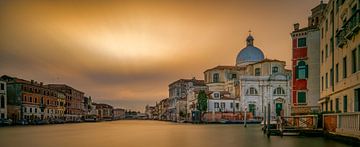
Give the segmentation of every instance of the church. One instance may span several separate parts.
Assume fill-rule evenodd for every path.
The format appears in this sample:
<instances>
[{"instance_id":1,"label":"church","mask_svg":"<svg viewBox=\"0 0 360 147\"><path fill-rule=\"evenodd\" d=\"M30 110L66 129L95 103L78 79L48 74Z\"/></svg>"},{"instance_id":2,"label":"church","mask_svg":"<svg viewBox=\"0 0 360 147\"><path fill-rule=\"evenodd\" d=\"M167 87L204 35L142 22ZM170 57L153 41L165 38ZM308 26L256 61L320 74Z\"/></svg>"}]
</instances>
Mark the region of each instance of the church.
<instances>
[{"instance_id":1,"label":"church","mask_svg":"<svg viewBox=\"0 0 360 147\"><path fill-rule=\"evenodd\" d=\"M246 47L240 50L237 56L235 66L219 66L209 69L204 72L205 83L208 88L209 97L208 104L208 113L236 113L245 111L251 114L252 118L256 118L261 119L264 115L266 106L270 103L271 111L271 117L274 118L277 116L290 116L291 100L291 71L286 69L285 68L286 63L283 61L272 59L266 59L263 52L258 48L254 46L254 38L250 33L246 40Z\"/></svg>"}]
</instances>

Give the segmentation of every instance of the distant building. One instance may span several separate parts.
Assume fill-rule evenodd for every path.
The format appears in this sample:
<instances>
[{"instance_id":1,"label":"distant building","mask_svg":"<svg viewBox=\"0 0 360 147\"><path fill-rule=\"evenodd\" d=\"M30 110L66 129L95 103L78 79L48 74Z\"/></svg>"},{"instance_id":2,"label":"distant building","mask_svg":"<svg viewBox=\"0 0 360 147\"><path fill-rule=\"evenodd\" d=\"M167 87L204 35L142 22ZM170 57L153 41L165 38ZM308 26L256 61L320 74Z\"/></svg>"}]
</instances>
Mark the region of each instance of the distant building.
<instances>
[{"instance_id":1,"label":"distant building","mask_svg":"<svg viewBox=\"0 0 360 147\"><path fill-rule=\"evenodd\" d=\"M113 116L113 107L111 105L105 104L101 104L93 103L94 106L96 106L96 111L97 109L98 115L97 113L98 120L112 120Z\"/></svg>"},{"instance_id":2,"label":"distant building","mask_svg":"<svg viewBox=\"0 0 360 147\"><path fill-rule=\"evenodd\" d=\"M304 28L300 28L300 24L294 24L294 30L291 34L292 40L292 68L293 72L292 79L292 114L295 115L304 114L308 114L319 111L318 101L320 97L320 75L319 77L320 69L320 35L319 24L322 17L323 11L325 10L326 4L321 3L321 4L317 6L311 10L312 14L308 19L308 25Z\"/></svg>"},{"instance_id":3,"label":"distant building","mask_svg":"<svg viewBox=\"0 0 360 147\"><path fill-rule=\"evenodd\" d=\"M0 81L0 119L7 119L7 93L6 82L2 81Z\"/></svg>"},{"instance_id":4,"label":"distant building","mask_svg":"<svg viewBox=\"0 0 360 147\"><path fill-rule=\"evenodd\" d=\"M8 114L8 118L9 118L15 121L22 119L26 119L31 121L36 120L41 120L45 119L49 120L58 119L63 119L64 115L65 107L65 98L64 93L50 88L41 82L39 83L33 80L28 81L14 77L4 75L0 78L7 82L7 90Z\"/></svg>"},{"instance_id":5,"label":"distant building","mask_svg":"<svg viewBox=\"0 0 360 147\"><path fill-rule=\"evenodd\" d=\"M190 79L180 79L170 84L169 85L169 105L168 109L169 115L169 120L176 121L180 119L180 113L183 114L181 119L185 119L186 113L187 115L186 108L186 99L188 90L194 86L203 85L204 85L204 81L202 80L198 80L194 78ZM176 109L177 106L182 108ZM180 102L178 104L178 101L182 101Z\"/></svg>"},{"instance_id":6,"label":"distant building","mask_svg":"<svg viewBox=\"0 0 360 147\"><path fill-rule=\"evenodd\" d=\"M117 108L115 109L113 109L113 120L116 120L125 119L126 115L125 117L125 112L126 110L125 109Z\"/></svg>"},{"instance_id":7,"label":"distant building","mask_svg":"<svg viewBox=\"0 0 360 147\"><path fill-rule=\"evenodd\" d=\"M81 121L82 118L84 114L84 112L83 107L84 109L83 103L84 97L84 93L69 86L64 84L50 84L46 86L50 87L49 88L57 90L62 92L65 94L66 98L65 103L66 101L65 107L66 105L65 116L66 121Z\"/></svg>"},{"instance_id":8,"label":"distant building","mask_svg":"<svg viewBox=\"0 0 360 147\"><path fill-rule=\"evenodd\" d=\"M146 114L148 119L155 119L157 115L156 108L156 106L152 106L146 105L145 108L145 114Z\"/></svg>"},{"instance_id":9,"label":"distant building","mask_svg":"<svg viewBox=\"0 0 360 147\"><path fill-rule=\"evenodd\" d=\"M86 96L82 99L84 99L84 120L91 121L91 120L96 121L97 117L97 113L96 106L93 105L93 102L91 97L90 96L86 97Z\"/></svg>"},{"instance_id":10,"label":"distant building","mask_svg":"<svg viewBox=\"0 0 360 147\"><path fill-rule=\"evenodd\" d=\"M321 106L321 110L325 112L360 112L360 37L359 33L360 27L360 1L350 0L329 0L328 4L324 12L324 17L320 22L321 33L320 46L320 75L321 79L320 98L319 102Z\"/></svg>"}]
</instances>

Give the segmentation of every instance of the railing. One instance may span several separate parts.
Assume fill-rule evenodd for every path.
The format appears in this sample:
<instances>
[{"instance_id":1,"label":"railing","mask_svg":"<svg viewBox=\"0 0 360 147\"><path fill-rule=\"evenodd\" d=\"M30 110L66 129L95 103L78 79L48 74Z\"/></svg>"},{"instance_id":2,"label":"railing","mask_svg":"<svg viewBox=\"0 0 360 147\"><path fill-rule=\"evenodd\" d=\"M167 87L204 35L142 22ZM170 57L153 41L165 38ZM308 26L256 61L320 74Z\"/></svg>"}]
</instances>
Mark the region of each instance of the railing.
<instances>
[{"instance_id":1,"label":"railing","mask_svg":"<svg viewBox=\"0 0 360 147\"><path fill-rule=\"evenodd\" d=\"M359 19L360 10L357 10L344 25L343 27L345 32L346 32L345 38L350 39L357 30L358 32L359 27L360 17Z\"/></svg>"},{"instance_id":2,"label":"railing","mask_svg":"<svg viewBox=\"0 0 360 147\"><path fill-rule=\"evenodd\" d=\"M360 30L360 10L357 10L350 18L347 22L345 22L341 28L337 32L336 36L336 40L337 46L341 48L342 47L346 44L346 39L351 39L354 34L358 31Z\"/></svg>"},{"instance_id":3,"label":"railing","mask_svg":"<svg viewBox=\"0 0 360 147\"><path fill-rule=\"evenodd\" d=\"M318 116L316 115L303 115L299 116L295 116L285 117L281 117L280 116L279 123L282 129L288 128L301 129L317 129Z\"/></svg>"},{"instance_id":4,"label":"railing","mask_svg":"<svg viewBox=\"0 0 360 147\"><path fill-rule=\"evenodd\" d=\"M360 112L356 112L354 113L344 113L328 114L324 114L323 119L324 125L324 129L329 132L339 133L351 135L355 135L360 136Z\"/></svg>"}]
</instances>

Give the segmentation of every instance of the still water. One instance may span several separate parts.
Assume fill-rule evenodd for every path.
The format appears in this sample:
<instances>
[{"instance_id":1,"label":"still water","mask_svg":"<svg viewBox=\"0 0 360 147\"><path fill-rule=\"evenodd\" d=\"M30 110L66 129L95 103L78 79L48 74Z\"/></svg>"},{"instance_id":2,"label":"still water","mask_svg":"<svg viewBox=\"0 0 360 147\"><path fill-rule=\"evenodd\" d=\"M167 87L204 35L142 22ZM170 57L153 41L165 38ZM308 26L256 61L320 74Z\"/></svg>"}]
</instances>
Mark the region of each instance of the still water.
<instances>
[{"instance_id":1,"label":"still water","mask_svg":"<svg viewBox=\"0 0 360 147\"><path fill-rule=\"evenodd\" d=\"M182 124L154 121L114 121L110 122L86 123L38 126L10 127L0 128L0 147L27 147L31 146L44 147L260 147L264 146L269 147L343 147L350 145L318 137L292 137L288 136L281 138L282 137L273 136L269 139L262 133L259 125L251 125L245 128L241 125L202 125Z\"/></svg>"}]
</instances>

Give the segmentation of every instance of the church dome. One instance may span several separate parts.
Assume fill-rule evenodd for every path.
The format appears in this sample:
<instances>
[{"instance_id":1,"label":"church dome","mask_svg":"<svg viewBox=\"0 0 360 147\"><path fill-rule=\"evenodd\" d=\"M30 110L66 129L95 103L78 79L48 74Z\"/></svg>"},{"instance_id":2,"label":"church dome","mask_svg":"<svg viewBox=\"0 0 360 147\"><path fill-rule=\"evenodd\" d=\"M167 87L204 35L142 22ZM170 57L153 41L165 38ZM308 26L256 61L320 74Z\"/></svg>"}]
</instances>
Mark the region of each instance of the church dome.
<instances>
[{"instance_id":1,"label":"church dome","mask_svg":"<svg viewBox=\"0 0 360 147\"><path fill-rule=\"evenodd\" d=\"M260 61L264 59L264 55L262 51L258 48L253 45L253 41L254 39L250 34L247 38L246 43L247 41L247 46L240 51L237 56L236 61L236 65L239 66L245 65L256 62Z\"/></svg>"}]
</instances>

